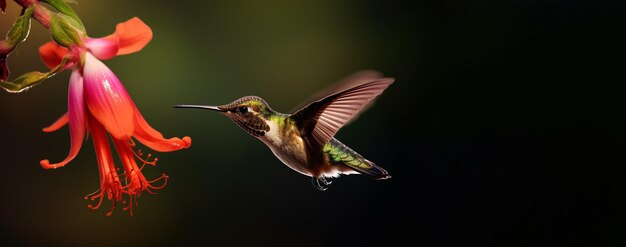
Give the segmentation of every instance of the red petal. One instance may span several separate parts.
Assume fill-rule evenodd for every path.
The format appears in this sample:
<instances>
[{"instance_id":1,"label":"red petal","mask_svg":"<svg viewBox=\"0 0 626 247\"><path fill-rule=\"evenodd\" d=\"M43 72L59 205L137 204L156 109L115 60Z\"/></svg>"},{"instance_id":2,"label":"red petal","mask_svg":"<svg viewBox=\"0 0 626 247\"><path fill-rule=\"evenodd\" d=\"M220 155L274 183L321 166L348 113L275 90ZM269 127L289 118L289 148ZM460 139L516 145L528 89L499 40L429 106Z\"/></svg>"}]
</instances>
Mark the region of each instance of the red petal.
<instances>
[{"instance_id":1,"label":"red petal","mask_svg":"<svg viewBox=\"0 0 626 247\"><path fill-rule=\"evenodd\" d=\"M70 151L66 159L58 163L50 164L49 160L44 160L40 161L40 165L44 168L47 169L63 167L69 162L74 159L80 150L85 134L85 127L86 121L85 117L83 91L83 79L78 71L73 71L70 80L68 100L68 112L71 144Z\"/></svg>"},{"instance_id":2,"label":"red petal","mask_svg":"<svg viewBox=\"0 0 626 247\"><path fill-rule=\"evenodd\" d=\"M69 121L69 116L67 112L63 115L51 125L42 129L44 131L42 132L47 132L47 133L56 131L57 130L66 125Z\"/></svg>"},{"instance_id":3,"label":"red petal","mask_svg":"<svg viewBox=\"0 0 626 247\"><path fill-rule=\"evenodd\" d=\"M61 63L63 57L68 53L68 49L62 47L51 41L39 47L39 52L42 59L44 63L48 68L53 69Z\"/></svg>"},{"instance_id":4,"label":"red petal","mask_svg":"<svg viewBox=\"0 0 626 247\"><path fill-rule=\"evenodd\" d=\"M148 124L139 111L136 106L134 106L135 114L135 130L134 137L138 140L143 144L147 146L156 151L167 152L179 150L185 148L189 148L191 145L191 137L186 136L181 139L176 137L165 139L161 133L154 129Z\"/></svg>"},{"instance_id":5,"label":"red petal","mask_svg":"<svg viewBox=\"0 0 626 247\"><path fill-rule=\"evenodd\" d=\"M114 201L121 202L124 191L125 192L116 169L112 155L105 128L94 118L88 114L88 121L96 153L100 176L100 192L90 198L92 200L99 199L95 205L89 205L89 208L94 209L99 208L105 196L110 200ZM114 202L111 210L105 215L109 216L112 214L115 204Z\"/></svg>"},{"instance_id":6,"label":"red petal","mask_svg":"<svg viewBox=\"0 0 626 247\"><path fill-rule=\"evenodd\" d=\"M104 39L112 40L116 40L118 43L119 50L117 51L117 55L123 55L133 53L139 51L145 47L151 40L153 35L152 30L140 19L136 17L122 23L117 24L115 33L111 35L104 37Z\"/></svg>"}]
</instances>

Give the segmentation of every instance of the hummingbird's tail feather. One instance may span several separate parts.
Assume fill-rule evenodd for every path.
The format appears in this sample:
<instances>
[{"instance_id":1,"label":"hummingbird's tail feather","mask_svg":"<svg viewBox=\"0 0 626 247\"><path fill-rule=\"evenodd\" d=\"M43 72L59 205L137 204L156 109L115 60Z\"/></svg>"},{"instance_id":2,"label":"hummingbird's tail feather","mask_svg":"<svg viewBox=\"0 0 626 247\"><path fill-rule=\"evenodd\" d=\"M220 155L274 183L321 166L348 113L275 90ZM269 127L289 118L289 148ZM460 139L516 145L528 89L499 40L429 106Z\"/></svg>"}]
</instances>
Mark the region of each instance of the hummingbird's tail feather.
<instances>
[{"instance_id":1,"label":"hummingbird's tail feather","mask_svg":"<svg viewBox=\"0 0 626 247\"><path fill-rule=\"evenodd\" d=\"M387 171L381 167L378 166L372 162L368 160L364 160L367 164L368 162L370 167L364 168L361 167L363 166L355 167L347 165L349 166L349 167L360 173L368 176L374 179L381 180L387 179L391 178L391 177Z\"/></svg>"},{"instance_id":2,"label":"hummingbird's tail feather","mask_svg":"<svg viewBox=\"0 0 626 247\"><path fill-rule=\"evenodd\" d=\"M328 157L329 162L336 165L342 165L360 174L363 174L375 179L380 180L391 178L390 174L385 169L366 159L362 156L348 147L344 144L333 138L324 146L323 151ZM350 174L350 172L341 172L344 174Z\"/></svg>"}]
</instances>

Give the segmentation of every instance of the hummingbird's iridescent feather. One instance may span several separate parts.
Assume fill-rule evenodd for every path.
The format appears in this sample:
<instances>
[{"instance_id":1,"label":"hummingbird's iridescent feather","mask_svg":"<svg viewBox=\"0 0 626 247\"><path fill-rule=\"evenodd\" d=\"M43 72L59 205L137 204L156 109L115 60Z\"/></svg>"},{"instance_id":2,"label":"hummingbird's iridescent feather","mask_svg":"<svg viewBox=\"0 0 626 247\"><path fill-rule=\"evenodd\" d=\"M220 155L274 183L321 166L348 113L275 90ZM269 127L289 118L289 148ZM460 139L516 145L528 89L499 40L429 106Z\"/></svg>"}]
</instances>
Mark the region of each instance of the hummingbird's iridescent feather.
<instances>
[{"instance_id":1,"label":"hummingbird's iridescent feather","mask_svg":"<svg viewBox=\"0 0 626 247\"><path fill-rule=\"evenodd\" d=\"M394 78L383 78L359 84L353 87L326 97L312 103L295 113L291 116L300 126L304 132L303 134L310 136L311 148L320 149L331 140L338 130L351 120L367 105L376 97L382 93L386 88L394 82Z\"/></svg>"}]
</instances>

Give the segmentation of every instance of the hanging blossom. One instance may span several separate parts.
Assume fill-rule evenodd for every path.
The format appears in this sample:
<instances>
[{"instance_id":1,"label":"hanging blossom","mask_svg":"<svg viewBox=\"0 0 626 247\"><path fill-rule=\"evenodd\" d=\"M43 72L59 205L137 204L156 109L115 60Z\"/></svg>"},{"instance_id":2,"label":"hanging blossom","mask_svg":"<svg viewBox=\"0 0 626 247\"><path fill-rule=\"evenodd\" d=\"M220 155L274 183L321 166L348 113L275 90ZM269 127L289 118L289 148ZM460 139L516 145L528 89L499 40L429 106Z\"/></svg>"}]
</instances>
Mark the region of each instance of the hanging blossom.
<instances>
[{"instance_id":1,"label":"hanging blossom","mask_svg":"<svg viewBox=\"0 0 626 247\"><path fill-rule=\"evenodd\" d=\"M84 198L94 201L89 207L96 210L100 207L105 197L112 202L112 207L107 216L113 212L116 202L126 203L124 210L128 210L132 216L132 208L143 191L153 194L165 186L168 178L166 174L149 181L142 173L142 169L146 164L154 166L157 161L156 157L150 161L151 155L144 156L140 150L136 151L134 139L155 151L164 152L174 151L190 147L192 138L186 136L181 139L176 137L167 139L159 132L151 127L143 117L116 75L101 61L120 55L133 53L142 49L152 39L152 30L137 17L118 25L114 34L101 38L91 38L76 30L78 39L74 38L72 42L65 42L62 46L50 41L39 48L40 55L45 64L52 69L61 65L63 69L71 69L68 97L68 112L50 126L43 129L44 132L52 132L69 123L71 144L69 155L62 161L54 163L43 159L40 163L43 168L50 169L62 167L76 157L87 134L91 133L96 153L100 177L100 189ZM123 169L123 173L114 162L108 136L112 141L121 161Z\"/></svg>"}]
</instances>

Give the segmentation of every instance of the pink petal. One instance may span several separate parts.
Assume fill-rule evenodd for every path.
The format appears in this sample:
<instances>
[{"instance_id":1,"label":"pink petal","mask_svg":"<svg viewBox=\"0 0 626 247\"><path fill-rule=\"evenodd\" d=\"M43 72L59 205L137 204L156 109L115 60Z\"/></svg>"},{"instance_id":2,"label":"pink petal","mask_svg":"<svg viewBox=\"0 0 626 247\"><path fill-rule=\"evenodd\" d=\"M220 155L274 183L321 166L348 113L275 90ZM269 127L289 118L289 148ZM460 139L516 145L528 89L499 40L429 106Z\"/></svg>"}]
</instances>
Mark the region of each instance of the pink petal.
<instances>
[{"instance_id":1,"label":"pink petal","mask_svg":"<svg viewBox=\"0 0 626 247\"><path fill-rule=\"evenodd\" d=\"M43 132L47 132L47 133L56 131L57 130L66 125L69 121L69 116L67 112L63 115L51 125L42 129Z\"/></svg>"},{"instance_id":2,"label":"pink petal","mask_svg":"<svg viewBox=\"0 0 626 247\"><path fill-rule=\"evenodd\" d=\"M134 113L132 100L119 80L109 68L89 53L85 54L85 65L83 69L86 103L91 113L106 129L115 139L127 140L131 138L134 131Z\"/></svg>"},{"instance_id":3,"label":"pink petal","mask_svg":"<svg viewBox=\"0 0 626 247\"><path fill-rule=\"evenodd\" d=\"M116 41L102 38L87 38L85 41L85 45L90 52L97 58L102 60L106 60L115 57L118 51L118 44Z\"/></svg>"},{"instance_id":4,"label":"pink petal","mask_svg":"<svg viewBox=\"0 0 626 247\"><path fill-rule=\"evenodd\" d=\"M78 70L74 70L71 75L68 93L68 109L70 133L71 145L69 153L65 160L54 164L50 164L49 160L44 160L40 161L40 164L43 168L47 169L63 167L69 162L74 159L80 150L85 134L85 115L83 89L83 79Z\"/></svg>"},{"instance_id":5,"label":"pink petal","mask_svg":"<svg viewBox=\"0 0 626 247\"><path fill-rule=\"evenodd\" d=\"M161 133L154 129L148 124L139 111L136 107L134 107L135 113L135 125L136 125L134 137L143 144L147 146L156 151L165 152L174 151L179 150L185 148L189 148L191 145L191 137L186 136L181 139L176 137L165 139Z\"/></svg>"}]
</instances>

